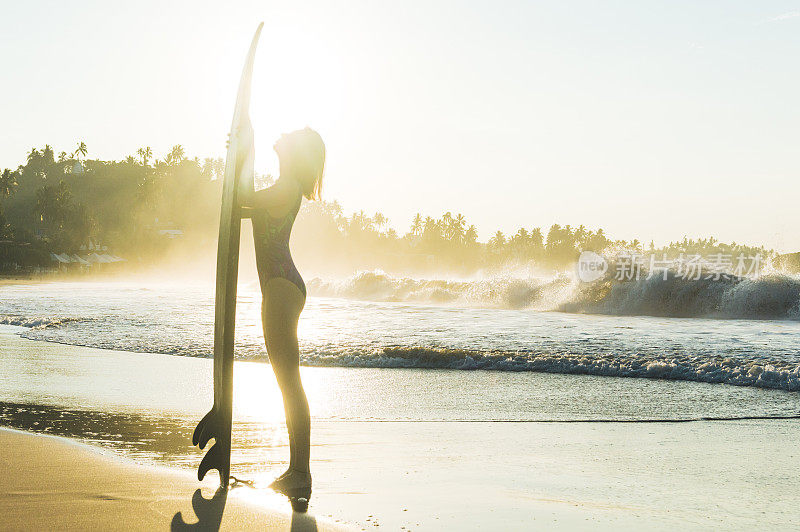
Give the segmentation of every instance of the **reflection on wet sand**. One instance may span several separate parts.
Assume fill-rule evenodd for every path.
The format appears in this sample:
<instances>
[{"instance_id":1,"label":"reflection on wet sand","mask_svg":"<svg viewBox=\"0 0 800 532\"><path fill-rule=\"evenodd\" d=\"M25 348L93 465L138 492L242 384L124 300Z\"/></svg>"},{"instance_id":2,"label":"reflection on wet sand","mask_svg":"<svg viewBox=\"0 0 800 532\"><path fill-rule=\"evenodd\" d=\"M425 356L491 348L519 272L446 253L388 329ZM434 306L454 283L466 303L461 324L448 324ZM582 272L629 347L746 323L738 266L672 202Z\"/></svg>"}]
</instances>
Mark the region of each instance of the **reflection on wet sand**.
<instances>
[{"instance_id":1,"label":"reflection on wet sand","mask_svg":"<svg viewBox=\"0 0 800 532\"><path fill-rule=\"evenodd\" d=\"M201 458L201 452L189 444L194 418L178 416L153 416L130 412L106 412L42 405L7 402L0 402L0 425L26 431L77 439L89 443L98 444L117 453L142 461L194 469ZM172 518L170 526L171 531L196 530L219 530L230 490L218 489L210 500L204 497L198 488L190 498L194 516L178 511ZM262 423L236 423L234 442L242 449L232 456L241 475L263 470L269 465L268 448L259 452L259 447L266 444L260 434L271 429ZM318 528L312 515L293 513L290 529L295 532L315 532ZM241 483L252 488L253 482Z\"/></svg>"},{"instance_id":2,"label":"reflection on wet sand","mask_svg":"<svg viewBox=\"0 0 800 532\"><path fill-rule=\"evenodd\" d=\"M197 419L173 415L152 415L130 412L108 412L61 407L10 402L0 402L0 425L27 431L77 439L89 443L98 444L117 453L142 461L192 469L196 467L203 453L190 445L192 431ZM286 430L282 427L247 421L234 423L232 464L236 464L238 473L246 475L276 467L285 444L279 436Z\"/></svg>"}]
</instances>

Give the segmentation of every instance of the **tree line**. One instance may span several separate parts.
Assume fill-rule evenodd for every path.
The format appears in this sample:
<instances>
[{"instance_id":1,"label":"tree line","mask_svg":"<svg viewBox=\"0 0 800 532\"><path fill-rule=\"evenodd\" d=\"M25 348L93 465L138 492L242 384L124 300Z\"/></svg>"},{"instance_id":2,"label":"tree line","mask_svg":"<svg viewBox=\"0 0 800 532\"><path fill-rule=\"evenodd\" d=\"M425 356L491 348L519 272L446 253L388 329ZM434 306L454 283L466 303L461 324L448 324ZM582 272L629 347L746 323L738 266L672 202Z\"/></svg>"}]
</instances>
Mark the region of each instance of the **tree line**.
<instances>
[{"instance_id":1,"label":"tree line","mask_svg":"<svg viewBox=\"0 0 800 532\"><path fill-rule=\"evenodd\" d=\"M158 158L147 145L121 161L108 161L89 158L86 144L80 141L73 151L56 154L50 145L29 150L25 162L14 169L3 169L0 184L0 269L51 267L50 253L79 253L93 243L108 248L125 259L128 266L156 263L180 247L185 252L213 257L216 242L224 160L217 158L188 158L180 144ZM722 243L713 238L695 240L687 239L658 248L637 241L613 240L601 229L554 224L546 230L539 227L519 228L513 235L497 231L485 242L479 241L478 229L463 214L448 212L437 218L416 213L408 230L400 235L383 214L345 213L336 201L310 202L299 214L291 245L298 261L316 271L332 273L375 268L408 273L452 272L465 275L521 267L558 272L572 266L582 250L626 249L654 253L737 253L772 255L766 248ZM259 189L273 182L270 175L256 175Z\"/></svg>"},{"instance_id":2,"label":"tree line","mask_svg":"<svg viewBox=\"0 0 800 532\"><path fill-rule=\"evenodd\" d=\"M380 212L370 216L362 210L347 216L336 202L318 202L309 204L298 217L293 244L308 264L315 264L325 261L329 267L336 265L343 273L357 269L383 269L388 271L424 273L448 272L464 275L501 273L511 271L530 274L555 273L573 268L581 252L587 250L612 255L619 252L629 252L678 258L681 254L709 256L716 253L749 256L759 254L766 259L775 254L767 248L720 242L716 238L697 239L685 238L657 248L652 241L647 246L637 239L629 240L611 239L602 228L593 230L581 225L577 226L554 224L545 230L539 227L521 228L511 235L498 230L485 242L478 241L478 229L461 214L445 212L439 219L416 213L406 233L400 235Z\"/></svg>"}]
</instances>

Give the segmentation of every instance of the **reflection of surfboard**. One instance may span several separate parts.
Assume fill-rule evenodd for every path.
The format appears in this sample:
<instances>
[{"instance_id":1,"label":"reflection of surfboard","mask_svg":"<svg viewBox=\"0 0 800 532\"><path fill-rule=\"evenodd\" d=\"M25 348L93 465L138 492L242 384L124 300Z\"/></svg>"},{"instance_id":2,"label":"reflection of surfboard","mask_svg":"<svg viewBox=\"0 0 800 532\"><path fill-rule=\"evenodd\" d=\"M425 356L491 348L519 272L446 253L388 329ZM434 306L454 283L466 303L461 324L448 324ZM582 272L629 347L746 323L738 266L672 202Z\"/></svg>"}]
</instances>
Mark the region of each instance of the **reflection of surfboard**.
<instances>
[{"instance_id":1,"label":"reflection of surfboard","mask_svg":"<svg viewBox=\"0 0 800 532\"><path fill-rule=\"evenodd\" d=\"M255 53L263 23L260 23L255 33L245 63L240 82L232 123L224 176L217 260L214 339L214 403L212 409L200 422L193 433L192 442L203 449L211 438L216 441L201 461L198 470L198 479L202 480L209 470L218 469L220 476L220 486L227 486L229 481L232 419L234 337L241 219L237 198L240 186L239 179L249 170L252 174L253 149L248 114L252 72ZM253 179L251 174L243 179Z\"/></svg>"}]
</instances>

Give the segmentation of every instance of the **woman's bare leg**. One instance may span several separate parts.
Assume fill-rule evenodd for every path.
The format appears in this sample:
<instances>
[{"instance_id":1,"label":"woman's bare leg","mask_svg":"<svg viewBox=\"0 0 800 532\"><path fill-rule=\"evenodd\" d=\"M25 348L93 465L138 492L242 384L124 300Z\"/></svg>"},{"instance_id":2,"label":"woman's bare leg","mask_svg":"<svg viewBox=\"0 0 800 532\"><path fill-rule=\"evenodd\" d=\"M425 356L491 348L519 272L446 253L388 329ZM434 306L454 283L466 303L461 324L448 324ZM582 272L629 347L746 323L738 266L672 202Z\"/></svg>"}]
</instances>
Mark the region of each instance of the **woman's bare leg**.
<instances>
[{"instance_id":1,"label":"woman's bare leg","mask_svg":"<svg viewBox=\"0 0 800 532\"><path fill-rule=\"evenodd\" d=\"M310 450L310 417L307 399L301 382L299 368L299 348L297 336L297 326L299 317L305 302L305 297L297 287L286 279L275 278L268 281L264 294L263 318L264 332L269 359L278 382L283 398L290 444L290 469L308 474Z\"/></svg>"}]
</instances>

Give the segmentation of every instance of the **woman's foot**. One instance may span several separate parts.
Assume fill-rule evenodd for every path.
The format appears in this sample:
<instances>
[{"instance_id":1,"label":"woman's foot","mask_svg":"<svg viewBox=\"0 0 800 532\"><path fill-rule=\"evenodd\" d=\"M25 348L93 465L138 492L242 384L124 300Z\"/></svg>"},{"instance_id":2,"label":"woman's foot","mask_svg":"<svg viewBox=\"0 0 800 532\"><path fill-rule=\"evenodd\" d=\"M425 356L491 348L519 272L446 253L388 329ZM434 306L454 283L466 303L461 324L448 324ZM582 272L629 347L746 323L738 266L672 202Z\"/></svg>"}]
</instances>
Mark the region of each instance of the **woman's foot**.
<instances>
[{"instance_id":1,"label":"woman's foot","mask_svg":"<svg viewBox=\"0 0 800 532\"><path fill-rule=\"evenodd\" d=\"M297 490L311 487L312 481L310 472L291 468L289 469L273 481L269 486L272 489L284 493L290 490Z\"/></svg>"},{"instance_id":2,"label":"woman's foot","mask_svg":"<svg viewBox=\"0 0 800 532\"><path fill-rule=\"evenodd\" d=\"M275 486L280 484L281 479L282 479L290 474L292 470L291 468L287 468L287 470L273 480L271 484L269 486L270 489L275 489Z\"/></svg>"},{"instance_id":3,"label":"woman's foot","mask_svg":"<svg viewBox=\"0 0 800 532\"><path fill-rule=\"evenodd\" d=\"M298 470L290 468L283 474L270 484L270 488L288 497L294 511L303 512L307 511L308 506L311 494L311 485L312 481L310 472Z\"/></svg>"}]
</instances>

